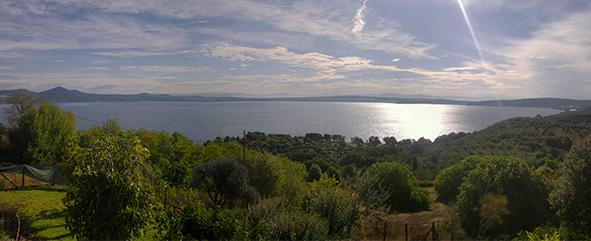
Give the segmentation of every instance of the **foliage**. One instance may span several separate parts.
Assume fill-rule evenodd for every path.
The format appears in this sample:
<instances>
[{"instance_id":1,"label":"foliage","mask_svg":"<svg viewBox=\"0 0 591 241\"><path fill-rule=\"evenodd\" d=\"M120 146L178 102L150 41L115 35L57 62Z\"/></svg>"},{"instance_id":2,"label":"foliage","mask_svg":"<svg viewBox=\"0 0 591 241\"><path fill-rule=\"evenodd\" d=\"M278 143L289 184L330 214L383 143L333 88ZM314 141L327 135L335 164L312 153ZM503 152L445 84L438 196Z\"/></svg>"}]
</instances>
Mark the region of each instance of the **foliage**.
<instances>
[{"instance_id":1,"label":"foliage","mask_svg":"<svg viewBox=\"0 0 591 241\"><path fill-rule=\"evenodd\" d=\"M37 108L42 101L42 97L27 94L23 89L13 90L10 94L8 94L4 102L7 105L4 109L4 114L7 121L9 125L13 127L17 125L20 118L22 114L32 109Z\"/></svg>"},{"instance_id":2,"label":"foliage","mask_svg":"<svg viewBox=\"0 0 591 241\"><path fill-rule=\"evenodd\" d=\"M261 240L323 240L328 238L328 222L316 213L308 212L288 206L279 199L275 198L261 201L255 205L249 205L243 222L241 226L243 231L236 238L240 239Z\"/></svg>"},{"instance_id":3,"label":"foliage","mask_svg":"<svg viewBox=\"0 0 591 241\"><path fill-rule=\"evenodd\" d=\"M34 233L26 219L21 216L19 217L18 207L14 205L8 204L0 201L0 240L10 240L17 237L28 239L34 238ZM19 233L17 235L17 229Z\"/></svg>"},{"instance_id":4,"label":"foliage","mask_svg":"<svg viewBox=\"0 0 591 241\"><path fill-rule=\"evenodd\" d=\"M512 240L516 241L521 240L544 241L560 241L562 237L566 237L563 232L565 230L561 230L553 226L549 223L546 223L541 226L537 227L531 232L524 230L520 231L517 235L518 236Z\"/></svg>"},{"instance_id":5,"label":"foliage","mask_svg":"<svg viewBox=\"0 0 591 241\"><path fill-rule=\"evenodd\" d=\"M370 207L383 206L387 207L390 211L401 212L412 212L428 210L430 201L427 191L419 187L418 183L410 171L401 164L394 162L386 162L384 163L377 163L368 168L362 176L360 180L359 194L361 199Z\"/></svg>"},{"instance_id":6,"label":"foliage","mask_svg":"<svg viewBox=\"0 0 591 241\"><path fill-rule=\"evenodd\" d=\"M584 140L576 142L566 157L561 169L563 175L558 181L556 190L551 194L551 200L552 204L556 210L561 221L561 225L569 231L569 238L574 239L587 239L591 237L591 181L589 177L591 174L591 136Z\"/></svg>"},{"instance_id":7,"label":"foliage","mask_svg":"<svg viewBox=\"0 0 591 241\"><path fill-rule=\"evenodd\" d=\"M183 209L181 220L182 226L181 233L186 237L190 239L205 240L230 240L234 235L237 228L237 224L234 219L233 211L227 209L223 210L218 206L212 209L207 209L204 204L199 201L188 203Z\"/></svg>"},{"instance_id":8,"label":"foliage","mask_svg":"<svg viewBox=\"0 0 591 241\"><path fill-rule=\"evenodd\" d=\"M486 157L484 161L469 173L461 187L461 191L457 198L457 212L461 220L461 225L472 238L497 237L504 234L512 235L523 229L531 230L547 220L551 221L556 220L547 200L551 189L549 181L542 176L536 174L521 160L514 158Z\"/></svg>"},{"instance_id":9,"label":"foliage","mask_svg":"<svg viewBox=\"0 0 591 241\"><path fill-rule=\"evenodd\" d=\"M441 202L451 202L456 200L456 196L460 193L460 187L463 182L465 177L474 169L481 163L486 159L476 156L466 158L457 164L442 170L436 178L434 184L434 188L438 195L437 200Z\"/></svg>"},{"instance_id":10,"label":"foliage","mask_svg":"<svg viewBox=\"0 0 591 241\"><path fill-rule=\"evenodd\" d=\"M320 180L311 183L310 191L304 199L304 209L314 213L318 213L323 218L328 221L328 234L330 238L339 239L346 239L351 237L352 228L359 225L361 215L359 202L348 191L340 188L339 183L333 176L329 178L327 174L323 174Z\"/></svg>"},{"instance_id":11,"label":"foliage","mask_svg":"<svg viewBox=\"0 0 591 241\"><path fill-rule=\"evenodd\" d=\"M31 109L24 113L22 115L18 121L18 126L13 129L10 133L9 138L14 147L20 163L27 164L44 164L49 163L62 162L66 156L66 149L75 134L74 122L55 105L49 102L43 102L38 109Z\"/></svg>"},{"instance_id":12,"label":"foliage","mask_svg":"<svg viewBox=\"0 0 591 241\"><path fill-rule=\"evenodd\" d=\"M148 150L141 146L139 140L131 132L124 132L117 138L105 133L101 133L95 138L80 138L90 142L70 145L70 158L63 172L70 187L64 200L66 208L66 227L79 239L107 240L120 239L130 239L142 236L145 228L154 221L156 212L163 207L157 198L157 191L161 188L150 172L149 167L145 165L145 161L149 156Z\"/></svg>"},{"instance_id":13,"label":"foliage","mask_svg":"<svg viewBox=\"0 0 591 241\"><path fill-rule=\"evenodd\" d=\"M248 171L246 167L233 158L226 157L198 164L195 168L195 173L193 187L198 188L203 188L207 193L216 206L222 206L227 205L232 206L234 202L241 199L245 200L256 199L258 194L252 187L248 185L249 182Z\"/></svg>"}]
</instances>

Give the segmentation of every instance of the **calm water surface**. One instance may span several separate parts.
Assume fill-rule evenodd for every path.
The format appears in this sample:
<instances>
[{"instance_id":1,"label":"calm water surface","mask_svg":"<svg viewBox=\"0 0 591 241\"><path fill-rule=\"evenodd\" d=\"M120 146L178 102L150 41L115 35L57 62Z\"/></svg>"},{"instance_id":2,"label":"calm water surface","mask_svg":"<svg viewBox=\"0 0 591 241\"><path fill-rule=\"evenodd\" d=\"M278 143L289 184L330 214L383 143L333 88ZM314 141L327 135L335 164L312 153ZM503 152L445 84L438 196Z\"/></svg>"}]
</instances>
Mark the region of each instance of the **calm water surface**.
<instances>
[{"instance_id":1,"label":"calm water surface","mask_svg":"<svg viewBox=\"0 0 591 241\"><path fill-rule=\"evenodd\" d=\"M360 137L366 140L371 136L393 136L399 139L416 139L423 137L433 140L440 135L455 132L471 132L482 129L504 119L522 116L534 117L538 114L545 116L559 113L559 110L538 108L469 106L451 105L330 102L122 102L110 103L61 103L60 108L72 111L76 116L100 122L117 117L122 128L157 130L182 133L190 139L200 142L214 139L219 136L242 136L243 130L278 134L303 135L307 133L324 133L345 135L348 142L351 137ZM78 118L77 129L87 129L95 123Z\"/></svg>"}]
</instances>

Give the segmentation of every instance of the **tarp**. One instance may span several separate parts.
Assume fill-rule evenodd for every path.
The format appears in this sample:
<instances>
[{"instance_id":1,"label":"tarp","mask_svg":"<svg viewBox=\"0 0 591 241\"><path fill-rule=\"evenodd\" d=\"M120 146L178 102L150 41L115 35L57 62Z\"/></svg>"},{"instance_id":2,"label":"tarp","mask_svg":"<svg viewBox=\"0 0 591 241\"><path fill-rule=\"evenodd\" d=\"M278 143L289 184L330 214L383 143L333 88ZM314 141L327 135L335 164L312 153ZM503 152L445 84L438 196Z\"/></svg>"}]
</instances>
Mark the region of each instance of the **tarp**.
<instances>
[{"instance_id":1,"label":"tarp","mask_svg":"<svg viewBox=\"0 0 591 241\"><path fill-rule=\"evenodd\" d=\"M23 165L25 164L11 167L0 167L0 173L5 174L3 173L10 174L23 174L32 178L46 182L59 185L66 185L65 180L61 173L59 169L59 164L43 165Z\"/></svg>"}]
</instances>

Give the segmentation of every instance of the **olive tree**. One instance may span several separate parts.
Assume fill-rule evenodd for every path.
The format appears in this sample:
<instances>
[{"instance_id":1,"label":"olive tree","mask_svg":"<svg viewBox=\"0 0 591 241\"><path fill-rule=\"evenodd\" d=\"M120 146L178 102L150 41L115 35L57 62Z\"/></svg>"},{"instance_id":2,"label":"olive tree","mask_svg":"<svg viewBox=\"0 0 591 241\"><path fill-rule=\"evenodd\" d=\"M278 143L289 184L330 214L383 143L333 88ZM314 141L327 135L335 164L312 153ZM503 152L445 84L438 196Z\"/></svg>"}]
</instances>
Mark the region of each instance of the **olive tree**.
<instances>
[{"instance_id":1,"label":"olive tree","mask_svg":"<svg viewBox=\"0 0 591 241\"><path fill-rule=\"evenodd\" d=\"M193 187L200 188L207 192L212 201L218 206L231 205L237 200L244 199L248 201L258 198L258 192L252 187L248 185L249 181L248 171L246 167L238 162L235 158L223 157L224 158L216 159L198 164L195 168L195 173Z\"/></svg>"},{"instance_id":2,"label":"olive tree","mask_svg":"<svg viewBox=\"0 0 591 241\"><path fill-rule=\"evenodd\" d=\"M161 210L162 205L157 198L157 191L160 187L145 162L149 155L148 150L140 145L139 139L130 132L126 132L115 138L111 135L102 133L92 138L80 138L90 141L86 143L72 143L69 147L70 158L63 166L65 178L69 186L64 202L66 209L65 219L67 228L79 239L96 240L128 240L142 236L144 229L149 228L155 219L156 211Z\"/></svg>"}]
</instances>

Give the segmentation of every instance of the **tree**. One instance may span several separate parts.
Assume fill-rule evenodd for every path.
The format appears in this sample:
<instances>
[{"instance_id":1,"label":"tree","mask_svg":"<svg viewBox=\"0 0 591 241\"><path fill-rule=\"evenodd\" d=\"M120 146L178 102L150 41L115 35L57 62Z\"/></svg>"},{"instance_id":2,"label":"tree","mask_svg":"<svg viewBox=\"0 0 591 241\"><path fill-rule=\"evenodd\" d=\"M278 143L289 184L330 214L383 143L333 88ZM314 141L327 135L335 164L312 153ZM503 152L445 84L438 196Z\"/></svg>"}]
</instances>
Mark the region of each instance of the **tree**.
<instances>
[{"instance_id":1,"label":"tree","mask_svg":"<svg viewBox=\"0 0 591 241\"><path fill-rule=\"evenodd\" d=\"M387 208L391 211L400 212L411 212L428 210L430 201L427 190L420 188L417 181L410 171L406 167L399 163L395 162L374 163L362 176L359 183L360 187L359 193L362 200L371 207L376 207L383 206Z\"/></svg>"},{"instance_id":2,"label":"tree","mask_svg":"<svg viewBox=\"0 0 591 241\"><path fill-rule=\"evenodd\" d=\"M96 138L87 138L91 142L77 144L77 139L69 148L70 159L65 163L63 170L69 188L64 201L66 208L65 222L66 226L78 239L95 240L127 240L140 237L144 229L154 222L157 211L162 209L162 205L157 197L157 191L162 189L160 184L155 179L145 161L149 156L148 150L141 146L139 139L130 132L126 132L117 138L103 133Z\"/></svg>"},{"instance_id":3,"label":"tree","mask_svg":"<svg viewBox=\"0 0 591 241\"><path fill-rule=\"evenodd\" d=\"M379 137L375 136L371 136L370 138L369 136L368 144L371 146L377 146L382 143L381 142L379 139Z\"/></svg>"},{"instance_id":4,"label":"tree","mask_svg":"<svg viewBox=\"0 0 591 241\"><path fill-rule=\"evenodd\" d=\"M443 170L438 174L434 182L434 188L438 195L437 200L441 202L455 202L457 196L460 192L460 187L467 175L480 164L486 161L486 159L481 157L475 156L466 158L459 163Z\"/></svg>"},{"instance_id":5,"label":"tree","mask_svg":"<svg viewBox=\"0 0 591 241\"><path fill-rule=\"evenodd\" d=\"M383 142L384 141L386 145L396 145L397 143L397 142L396 138L392 136L393 137L387 137L383 138Z\"/></svg>"},{"instance_id":6,"label":"tree","mask_svg":"<svg viewBox=\"0 0 591 241\"><path fill-rule=\"evenodd\" d=\"M70 143L76 132L74 123L70 117L60 110L58 106L46 101L42 103L39 108L30 109L23 114L18 121L18 125L9 133L9 139L14 146L18 162L26 164L52 163L63 161L67 151L66 148Z\"/></svg>"},{"instance_id":7,"label":"tree","mask_svg":"<svg viewBox=\"0 0 591 241\"><path fill-rule=\"evenodd\" d=\"M42 102L43 98L39 96L35 96L27 94L23 89L13 90L10 94L9 93L4 103L8 105L4 109L5 116L10 126L16 126L22 114L31 109L38 107L41 102Z\"/></svg>"},{"instance_id":8,"label":"tree","mask_svg":"<svg viewBox=\"0 0 591 241\"><path fill-rule=\"evenodd\" d=\"M461 225L469 236L476 238L490 237L495 238L501 235L512 235L521 230L531 230L547 221L555 221L555 217L550 208L548 198L551 188L550 182L541 175L536 174L529 168L525 162L519 159L508 157L485 157L483 161L469 173L461 187L461 191L457 198L457 212L461 220Z\"/></svg>"},{"instance_id":9,"label":"tree","mask_svg":"<svg viewBox=\"0 0 591 241\"><path fill-rule=\"evenodd\" d=\"M235 158L224 157L222 158L213 160L198 164L195 168L195 174L193 186L197 188L203 188L208 194L211 199L217 206L232 205L236 200L243 199L257 198L257 194L255 189L248 185L249 181L248 172L247 168L238 162Z\"/></svg>"},{"instance_id":10,"label":"tree","mask_svg":"<svg viewBox=\"0 0 591 241\"><path fill-rule=\"evenodd\" d=\"M561 168L563 175L558 181L557 186L550 199L561 221L561 225L569 230L570 239L587 239L591 238L591 179L589 178L591 175L591 137L588 137L584 140L575 142L565 159Z\"/></svg>"}]
</instances>

